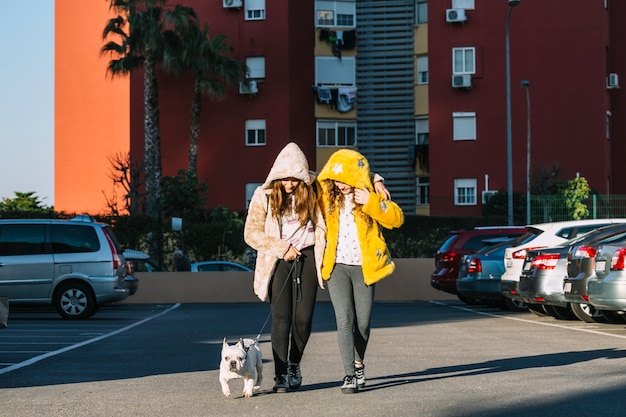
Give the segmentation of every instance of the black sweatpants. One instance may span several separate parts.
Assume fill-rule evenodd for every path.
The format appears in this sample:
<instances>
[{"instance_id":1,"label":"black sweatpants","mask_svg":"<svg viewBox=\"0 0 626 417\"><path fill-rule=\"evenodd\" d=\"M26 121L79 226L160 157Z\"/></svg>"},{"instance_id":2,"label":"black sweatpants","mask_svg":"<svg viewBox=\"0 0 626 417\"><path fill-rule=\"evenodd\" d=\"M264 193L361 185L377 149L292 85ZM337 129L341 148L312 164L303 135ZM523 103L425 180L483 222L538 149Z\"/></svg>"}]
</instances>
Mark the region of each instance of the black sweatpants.
<instances>
[{"instance_id":1,"label":"black sweatpants","mask_svg":"<svg viewBox=\"0 0 626 417\"><path fill-rule=\"evenodd\" d=\"M275 372L275 376L287 374L288 361L299 364L311 332L312 321L318 286L313 247L303 248L299 260L290 262L279 260L276 267L270 283L269 294L272 312L271 338ZM296 282L299 276L300 284Z\"/></svg>"}]
</instances>

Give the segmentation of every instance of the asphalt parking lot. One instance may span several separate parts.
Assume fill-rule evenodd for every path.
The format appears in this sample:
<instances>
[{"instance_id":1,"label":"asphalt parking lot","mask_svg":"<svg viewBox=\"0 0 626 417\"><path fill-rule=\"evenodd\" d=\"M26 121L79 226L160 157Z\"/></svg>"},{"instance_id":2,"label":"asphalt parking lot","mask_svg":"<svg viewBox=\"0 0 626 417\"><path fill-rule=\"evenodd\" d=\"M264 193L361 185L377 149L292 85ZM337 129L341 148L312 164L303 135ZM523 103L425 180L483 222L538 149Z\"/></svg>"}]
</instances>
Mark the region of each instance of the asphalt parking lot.
<instances>
[{"instance_id":1,"label":"asphalt parking lot","mask_svg":"<svg viewBox=\"0 0 626 417\"><path fill-rule=\"evenodd\" d=\"M62 321L55 313L24 310L10 313L9 328L0 331L0 415L16 417L37 416L260 416L283 415L316 416L623 416L626 408L626 325L594 324L538 317L530 313L515 313L479 306L468 306L456 301L383 303L375 303L372 334L366 362L367 388L355 395L340 394L339 386L342 374L335 334L332 307L326 302L319 303L314 317L314 330L302 363L304 385L298 392L272 394L272 366L268 327L260 337L265 366L265 379L260 392L251 399L240 396L241 381L232 382L233 398L223 397L218 382L219 352L223 338L256 337L270 309L267 303L158 305L116 305L104 308L90 320L78 322Z\"/></svg>"}]
</instances>

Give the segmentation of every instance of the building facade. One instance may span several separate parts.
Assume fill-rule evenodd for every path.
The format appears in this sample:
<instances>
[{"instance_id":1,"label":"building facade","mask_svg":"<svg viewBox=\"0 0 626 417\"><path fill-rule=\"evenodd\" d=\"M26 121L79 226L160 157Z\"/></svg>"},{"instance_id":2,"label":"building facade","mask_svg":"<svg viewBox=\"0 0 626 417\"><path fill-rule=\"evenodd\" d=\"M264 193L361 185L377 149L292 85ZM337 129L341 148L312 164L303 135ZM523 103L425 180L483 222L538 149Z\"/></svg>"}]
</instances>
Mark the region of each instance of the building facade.
<instances>
[{"instance_id":1,"label":"building facade","mask_svg":"<svg viewBox=\"0 0 626 417\"><path fill-rule=\"evenodd\" d=\"M497 190L507 191L508 167L505 59L505 31L509 14L512 183L515 191L526 192L528 156L534 174L569 179L585 176L592 188L603 194L626 193L626 179L619 158L625 145L624 95L619 87L620 74L626 76L626 59L619 51L626 37L618 19L626 13L626 3L613 0L553 0L546 2L523 0L513 8L509 1L441 0L300 1L274 0L185 0L209 25L211 35L227 34L236 57L249 65L252 90L234 88L221 102L204 97L197 174L209 185L208 204L244 210L255 186L263 181L277 153L288 141L296 141L307 154L312 169L319 169L335 149L354 146L368 158L373 170L382 174L394 198L408 214L481 216L484 201ZM171 176L187 166L192 79L158 73L163 175ZM128 130L100 125L108 118L90 114L85 131L96 131L128 141L131 155L143 156L143 74L134 73L119 98L122 108L128 99ZM56 208L68 210L84 209L65 196L77 193L59 154L56 161ZM77 17L86 7L100 11L91 25L104 26L107 11L101 4L74 8L57 6L57 23ZM57 67L76 72L91 68L68 64L79 52L57 42ZM58 153L80 138L66 129L57 131ZM106 81L104 70L88 81L105 90L123 81ZM82 111L77 104L70 112L58 113L57 124L65 126ZM93 105L113 108L110 97ZM65 89L57 88L59 100L67 95ZM71 79L71 73L57 78Z\"/></svg>"}]
</instances>

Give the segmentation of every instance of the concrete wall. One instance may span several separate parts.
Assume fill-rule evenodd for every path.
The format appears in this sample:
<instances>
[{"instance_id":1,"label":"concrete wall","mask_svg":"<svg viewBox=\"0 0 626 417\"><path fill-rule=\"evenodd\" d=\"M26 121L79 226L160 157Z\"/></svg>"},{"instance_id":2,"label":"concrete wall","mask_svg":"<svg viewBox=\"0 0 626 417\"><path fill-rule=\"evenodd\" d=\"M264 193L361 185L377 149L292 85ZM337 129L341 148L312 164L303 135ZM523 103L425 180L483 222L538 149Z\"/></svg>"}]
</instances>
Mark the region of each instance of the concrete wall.
<instances>
[{"instance_id":1,"label":"concrete wall","mask_svg":"<svg viewBox=\"0 0 626 417\"><path fill-rule=\"evenodd\" d=\"M260 301L253 292L253 272L164 272L162 273L138 273L139 283L139 288L136 294L126 299L124 303L222 303L255 302ZM381 281L376 287L376 300L385 301L449 300L457 297L434 289L430 285L430 276L434 268L434 259L396 259L396 270L393 275ZM319 290L318 295L318 301L329 301L328 290Z\"/></svg>"}]
</instances>

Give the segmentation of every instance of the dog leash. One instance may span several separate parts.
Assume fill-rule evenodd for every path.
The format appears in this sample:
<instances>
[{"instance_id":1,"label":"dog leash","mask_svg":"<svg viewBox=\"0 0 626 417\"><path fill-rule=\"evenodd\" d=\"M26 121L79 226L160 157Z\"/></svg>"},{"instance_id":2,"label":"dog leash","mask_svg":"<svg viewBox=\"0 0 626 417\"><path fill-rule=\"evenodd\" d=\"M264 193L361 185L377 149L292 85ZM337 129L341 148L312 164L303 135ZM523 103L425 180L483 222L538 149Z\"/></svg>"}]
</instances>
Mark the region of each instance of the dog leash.
<instances>
[{"instance_id":1,"label":"dog leash","mask_svg":"<svg viewBox=\"0 0 626 417\"><path fill-rule=\"evenodd\" d=\"M292 274L296 266L299 261L299 257L296 257L290 268L287 278L283 284L277 298L278 301L285 288L287 283L290 281L289 278ZM255 340L257 341L259 340L264 329L272 315L273 311L273 306L270 305L270 312L262 326ZM300 300L297 300L298 303L301 299L301 290L300 275L296 273L296 278L293 278L293 280L297 285L297 291L299 294Z\"/></svg>"}]
</instances>

